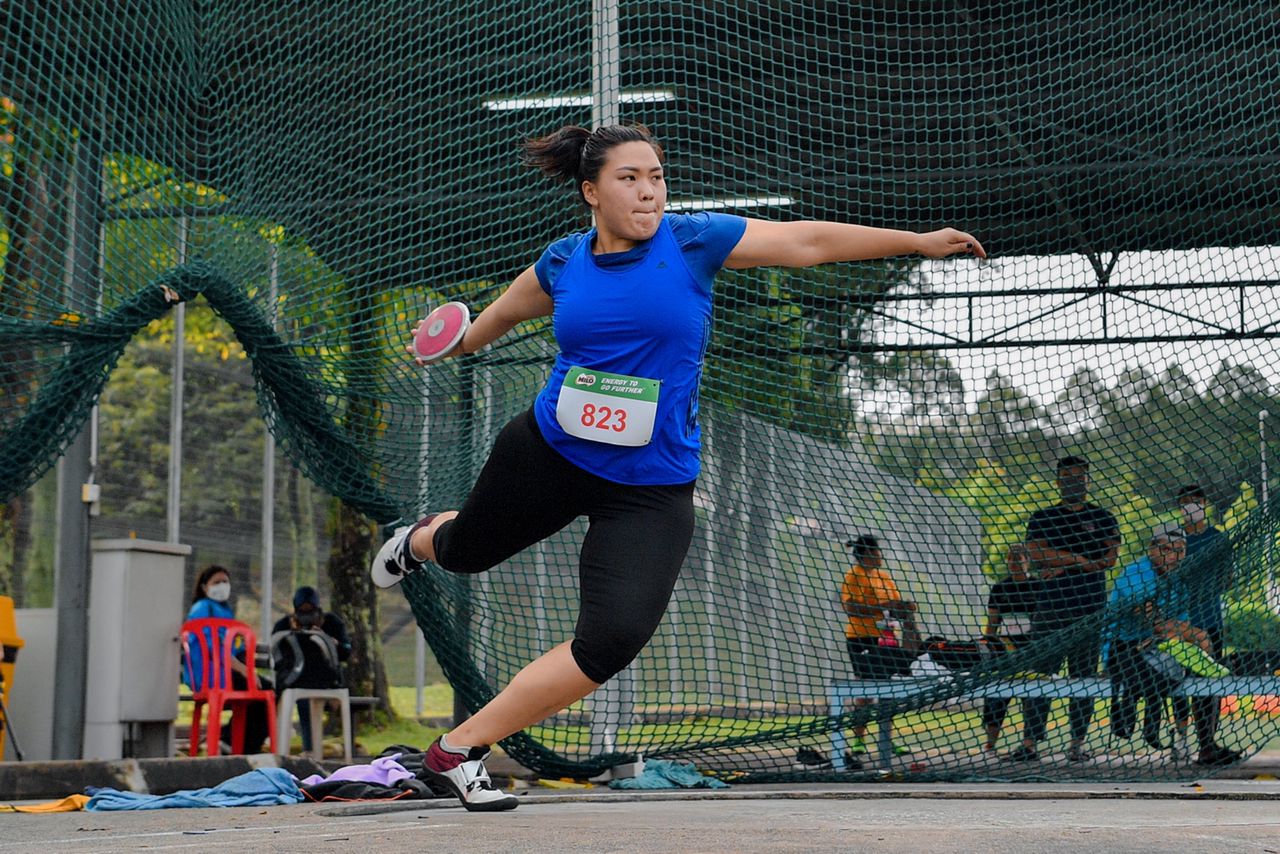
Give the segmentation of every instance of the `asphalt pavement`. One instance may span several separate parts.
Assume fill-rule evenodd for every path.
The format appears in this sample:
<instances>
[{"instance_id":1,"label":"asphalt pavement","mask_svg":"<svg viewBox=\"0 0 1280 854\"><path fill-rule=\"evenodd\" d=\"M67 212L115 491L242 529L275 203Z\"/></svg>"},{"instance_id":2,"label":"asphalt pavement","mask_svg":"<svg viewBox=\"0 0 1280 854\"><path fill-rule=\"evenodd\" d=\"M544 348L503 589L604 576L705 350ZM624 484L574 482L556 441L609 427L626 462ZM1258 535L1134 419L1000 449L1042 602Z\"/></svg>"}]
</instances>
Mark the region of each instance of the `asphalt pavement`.
<instances>
[{"instance_id":1,"label":"asphalt pavement","mask_svg":"<svg viewBox=\"0 0 1280 854\"><path fill-rule=\"evenodd\" d=\"M1 817L0 852L234 851L273 852L419 852L424 850L480 852L779 852L848 851L903 852L1141 851L1280 852L1280 782L1256 780L1154 785L912 785L736 786L726 791L618 792L604 788L543 791L536 787L525 789L518 810L496 814L468 813L451 802L430 801L383 804L310 804L264 808L180 809L110 813L13 814Z\"/></svg>"}]
</instances>

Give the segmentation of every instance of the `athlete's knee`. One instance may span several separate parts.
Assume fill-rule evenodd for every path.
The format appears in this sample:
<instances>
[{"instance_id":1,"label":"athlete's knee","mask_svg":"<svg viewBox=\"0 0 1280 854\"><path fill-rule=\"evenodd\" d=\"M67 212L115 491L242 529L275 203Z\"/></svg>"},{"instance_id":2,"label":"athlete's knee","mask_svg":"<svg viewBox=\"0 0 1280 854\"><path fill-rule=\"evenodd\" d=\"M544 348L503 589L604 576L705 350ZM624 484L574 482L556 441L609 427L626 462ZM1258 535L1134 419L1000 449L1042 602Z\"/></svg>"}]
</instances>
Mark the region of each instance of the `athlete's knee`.
<instances>
[{"instance_id":1,"label":"athlete's knee","mask_svg":"<svg viewBox=\"0 0 1280 854\"><path fill-rule=\"evenodd\" d=\"M583 673L594 682L604 683L627 667L650 640L656 627L648 622L620 619L606 631L580 631L571 643L571 654Z\"/></svg>"}]
</instances>

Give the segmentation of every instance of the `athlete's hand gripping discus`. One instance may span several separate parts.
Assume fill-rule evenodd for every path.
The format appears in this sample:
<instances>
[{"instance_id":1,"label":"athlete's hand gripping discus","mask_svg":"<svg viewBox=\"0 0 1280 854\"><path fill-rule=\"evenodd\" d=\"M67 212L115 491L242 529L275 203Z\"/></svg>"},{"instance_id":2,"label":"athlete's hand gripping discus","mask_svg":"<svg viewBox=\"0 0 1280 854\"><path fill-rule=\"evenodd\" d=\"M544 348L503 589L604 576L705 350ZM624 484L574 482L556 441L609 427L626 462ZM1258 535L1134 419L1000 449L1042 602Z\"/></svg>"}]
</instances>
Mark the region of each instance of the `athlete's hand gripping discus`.
<instances>
[{"instance_id":1,"label":"athlete's hand gripping discus","mask_svg":"<svg viewBox=\"0 0 1280 854\"><path fill-rule=\"evenodd\" d=\"M430 313L419 326L414 336L413 351L416 358L424 363L435 362L447 355L459 344L470 325L470 313L468 307L461 302L453 301L439 306Z\"/></svg>"}]
</instances>

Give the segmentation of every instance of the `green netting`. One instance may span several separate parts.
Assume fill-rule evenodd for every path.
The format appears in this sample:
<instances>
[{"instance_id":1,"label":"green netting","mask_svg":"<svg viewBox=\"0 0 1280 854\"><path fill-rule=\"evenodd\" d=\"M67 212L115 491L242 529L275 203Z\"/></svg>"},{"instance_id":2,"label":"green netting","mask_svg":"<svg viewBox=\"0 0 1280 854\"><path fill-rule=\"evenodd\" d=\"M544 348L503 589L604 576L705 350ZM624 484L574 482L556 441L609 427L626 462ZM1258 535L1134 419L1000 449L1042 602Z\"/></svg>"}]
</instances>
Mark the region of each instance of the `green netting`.
<instances>
[{"instance_id":1,"label":"green netting","mask_svg":"<svg viewBox=\"0 0 1280 854\"><path fill-rule=\"evenodd\" d=\"M150 2L0 3L0 152L3 156L0 309L0 499L31 486L77 434L129 338L180 300L206 299L230 324L252 360L263 413L285 453L322 487L384 524L460 503L502 424L529 405L555 353L548 325L528 323L483 354L421 371L403 358L403 335L430 305L454 298L482 308L555 237L587 225L573 198L519 169L515 143L567 123L590 123L593 82L606 114L650 125L667 148L672 210L718 209L770 219L831 219L921 230L951 223L980 235L996 262L911 262L722 273L703 387L704 471L697 490L698 529L666 620L633 667L582 703L503 744L520 761L548 775L593 773L631 754L687 758L714 772L760 780L910 773L922 778L1161 778L1207 771L1117 731L1110 701L1098 699L1084 745L1093 759L1070 762L1066 701L1055 702L1039 762L1007 762L983 748L982 698L1061 686L1033 675L1046 658L1105 636L1131 606L1111 606L1009 652L952 664L983 631L988 595L1034 511L1055 504L1054 461L1069 453L1091 460L1091 499L1115 516L1122 542L1109 581L1143 557L1153 527L1179 521L1176 487L1200 482L1231 551L1187 559L1146 595L1156 605L1233 565L1224 590L1224 654L1239 681L1220 685L1219 742L1248 755L1276 738L1275 652L1280 646L1272 556L1276 533L1259 412L1280 412L1274 351L1280 224L1279 24L1269 3L1231 3L913 4L620 2L612 41L594 37L590 2ZM479 708L528 660L573 633L580 523L477 579L424 572L404 588L440 663L468 708ZM888 570L918 609L919 634L949 642L916 659L916 676L869 687L854 680L839 592L851 559L844 541L860 533L879 536ZM1017 747L1023 704L1013 703L997 751ZM905 757L876 741L890 717ZM850 742L854 726L870 721L865 757Z\"/></svg>"}]
</instances>

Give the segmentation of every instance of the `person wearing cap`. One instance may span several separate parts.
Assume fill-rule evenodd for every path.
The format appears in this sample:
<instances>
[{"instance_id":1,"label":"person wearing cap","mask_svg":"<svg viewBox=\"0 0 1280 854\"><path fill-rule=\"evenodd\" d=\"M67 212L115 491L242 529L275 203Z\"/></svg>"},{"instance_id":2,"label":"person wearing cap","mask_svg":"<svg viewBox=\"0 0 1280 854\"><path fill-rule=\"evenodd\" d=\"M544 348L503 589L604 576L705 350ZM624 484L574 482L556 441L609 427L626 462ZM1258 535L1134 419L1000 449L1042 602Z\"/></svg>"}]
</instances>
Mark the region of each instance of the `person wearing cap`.
<instances>
[{"instance_id":1,"label":"person wearing cap","mask_svg":"<svg viewBox=\"0 0 1280 854\"><path fill-rule=\"evenodd\" d=\"M845 543L851 549L854 562L846 574L841 589L841 604L847 619L845 629L847 649L854 674L861 679L886 679L895 674L887 667L885 655L881 654L881 647L911 646L914 629L916 604L902 597L893 579L885 569L879 543L875 536L863 534ZM850 746L852 756L846 760L852 768L858 767L857 755L865 752L866 724L859 724L854 727L855 738ZM902 638L886 633L888 618L899 620L906 630ZM880 726L891 726L890 720L882 720ZM857 705L867 705L870 701L862 698Z\"/></svg>"},{"instance_id":2,"label":"person wearing cap","mask_svg":"<svg viewBox=\"0 0 1280 854\"><path fill-rule=\"evenodd\" d=\"M337 616L322 609L318 592L311 586L298 587L293 598L293 612L277 621L272 631L272 649L278 650L285 639L291 634L301 640L297 649L308 652L319 649L320 655L304 655L304 666L314 672L304 671L293 685L284 685L278 675L276 687L278 695L288 687L332 687L332 682L339 678L338 666L349 659L352 647L343 621ZM310 702L300 701L297 705L304 752L311 752Z\"/></svg>"},{"instance_id":3,"label":"person wearing cap","mask_svg":"<svg viewBox=\"0 0 1280 854\"><path fill-rule=\"evenodd\" d=\"M1177 639L1196 644L1208 651L1207 635L1188 621L1189 594L1183 579L1176 571L1186 554L1186 541L1182 528L1174 523L1156 528L1150 538L1147 555L1126 566L1115 582L1109 603L1112 620L1108 669L1120 687L1113 702L1112 726L1117 736L1125 739L1132 735L1138 698L1145 698L1143 738L1151 748L1165 750L1160 731L1166 697L1157 685L1161 681L1143 656L1152 646L1166 639ZM1183 703L1175 714L1177 731L1184 735L1189 711Z\"/></svg>"},{"instance_id":4,"label":"person wearing cap","mask_svg":"<svg viewBox=\"0 0 1280 854\"><path fill-rule=\"evenodd\" d=\"M1221 658L1224 650L1224 622L1222 610L1222 596L1232 587L1234 560L1229 539L1223 531L1209 523L1207 514L1208 502L1204 489L1198 483L1181 487L1177 494L1177 500L1182 516L1182 529L1186 539L1186 583L1190 595L1189 622L1206 632L1214 658ZM1220 746L1216 740L1220 708L1219 697L1192 697L1191 705L1198 745L1197 764L1212 766L1232 764L1240 758L1239 752Z\"/></svg>"}]
</instances>

